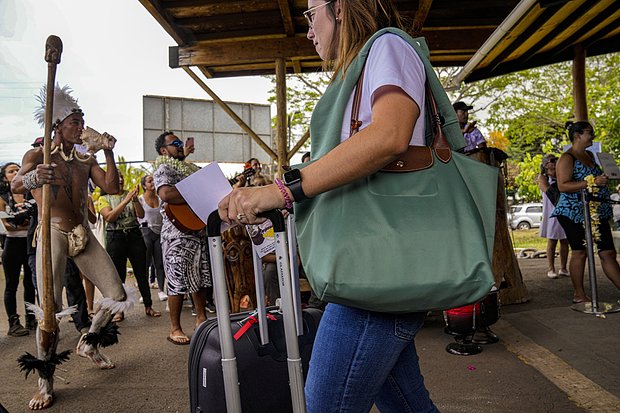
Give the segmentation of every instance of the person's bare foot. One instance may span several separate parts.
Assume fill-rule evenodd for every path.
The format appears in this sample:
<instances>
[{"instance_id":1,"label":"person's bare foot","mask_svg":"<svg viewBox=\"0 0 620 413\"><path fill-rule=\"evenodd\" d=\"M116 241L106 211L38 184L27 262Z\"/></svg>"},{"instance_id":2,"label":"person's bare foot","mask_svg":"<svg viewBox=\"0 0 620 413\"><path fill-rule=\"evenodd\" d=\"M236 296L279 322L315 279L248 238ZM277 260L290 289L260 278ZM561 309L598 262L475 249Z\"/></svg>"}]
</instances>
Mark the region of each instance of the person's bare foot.
<instances>
[{"instance_id":1,"label":"person's bare foot","mask_svg":"<svg viewBox=\"0 0 620 413\"><path fill-rule=\"evenodd\" d=\"M173 329L175 330L171 330L167 339L170 342L177 345L185 345L189 344L190 340L190 338L184 333L182 329Z\"/></svg>"},{"instance_id":2,"label":"person's bare foot","mask_svg":"<svg viewBox=\"0 0 620 413\"><path fill-rule=\"evenodd\" d=\"M161 312L156 311L151 307L146 307L145 310L146 315L149 317L159 317L161 316Z\"/></svg>"},{"instance_id":3,"label":"person's bare foot","mask_svg":"<svg viewBox=\"0 0 620 413\"><path fill-rule=\"evenodd\" d=\"M575 304L586 302L590 302L591 300L591 298L586 296L582 297L574 296L572 302Z\"/></svg>"},{"instance_id":4,"label":"person's bare foot","mask_svg":"<svg viewBox=\"0 0 620 413\"><path fill-rule=\"evenodd\" d=\"M87 358L94 362L97 367L101 369L111 369L115 368L114 363L106 356L100 352L98 348L84 342L85 335L82 335L76 349L76 354L81 357Z\"/></svg>"},{"instance_id":5,"label":"person's bare foot","mask_svg":"<svg viewBox=\"0 0 620 413\"><path fill-rule=\"evenodd\" d=\"M206 317L202 318L197 316L195 319L195 329L197 329L203 322L207 320L207 318Z\"/></svg>"},{"instance_id":6,"label":"person's bare foot","mask_svg":"<svg viewBox=\"0 0 620 413\"><path fill-rule=\"evenodd\" d=\"M39 388L38 392L34 394L28 405L31 410L40 410L45 409L49 407L53 404L53 392L50 383L43 379L39 378Z\"/></svg>"}]
</instances>

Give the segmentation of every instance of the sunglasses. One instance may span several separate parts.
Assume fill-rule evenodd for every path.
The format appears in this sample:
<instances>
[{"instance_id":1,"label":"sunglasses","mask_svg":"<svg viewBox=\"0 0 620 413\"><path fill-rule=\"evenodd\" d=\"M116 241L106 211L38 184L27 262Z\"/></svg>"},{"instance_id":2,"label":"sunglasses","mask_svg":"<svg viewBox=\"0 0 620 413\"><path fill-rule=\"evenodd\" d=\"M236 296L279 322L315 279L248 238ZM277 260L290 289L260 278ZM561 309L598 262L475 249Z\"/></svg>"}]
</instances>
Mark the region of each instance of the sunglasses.
<instances>
[{"instance_id":1,"label":"sunglasses","mask_svg":"<svg viewBox=\"0 0 620 413\"><path fill-rule=\"evenodd\" d=\"M557 159L555 158L551 158L553 159L549 159L547 162L547 164L551 163L555 163L554 164L557 162Z\"/></svg>"},{"instance_id":2,"label":"sunglasses","mask_svg":"<svg viewBox=\"0 0 620 413\"><path fill-rule=\"evenodd\" d=\"M304 16L310 28L313 26L313 19L315 14L317 10L330 4L335 0L331 0L331 1L326 2L316 6L312 7L307 10L303 12L303 16Z\"/></svg>"},{"instance_id":3,"label":"sunglasses","mask_svg":"<svg viewBox=\"0 0 620 413\"><path fill-rule=\"evenodd\" d=\"M174 140L170 143L165 145L166 146L174 146L178 148L180 148L184 147L184 143L180 140L176 139L178 140Z\"/></svg>"}]
</instances>

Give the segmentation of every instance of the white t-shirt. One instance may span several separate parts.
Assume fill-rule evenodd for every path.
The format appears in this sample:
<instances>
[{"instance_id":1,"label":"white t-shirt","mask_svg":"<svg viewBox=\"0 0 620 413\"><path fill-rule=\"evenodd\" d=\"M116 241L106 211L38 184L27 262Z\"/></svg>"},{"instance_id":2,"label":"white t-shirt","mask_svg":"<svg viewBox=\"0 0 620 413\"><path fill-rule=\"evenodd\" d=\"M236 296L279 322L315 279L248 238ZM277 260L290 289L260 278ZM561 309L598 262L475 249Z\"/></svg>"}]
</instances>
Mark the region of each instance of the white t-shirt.
<instances>
[{"instance_id":1,"label":"white t-shirt","mask_svg":"<svg viewBox=\"0 0 620 413\"><path fill-rule=\"evenodd\" d=\"M375 40L371 48L366 62L359 115L359 119L362 123L360 130L368 126L372 119L371 112L374 101L374 94L380 87L389 85L401 88L420 108L420 115L414 128L410 145L424 145L425 121L425 86L426 76L424 66L416 51L404 40L400 36L390 33L386 33ZM341 131L341 141L348 140L350 133L351 112L355 90L354 90L347 105Z\"/></svg>"}]
</instances>

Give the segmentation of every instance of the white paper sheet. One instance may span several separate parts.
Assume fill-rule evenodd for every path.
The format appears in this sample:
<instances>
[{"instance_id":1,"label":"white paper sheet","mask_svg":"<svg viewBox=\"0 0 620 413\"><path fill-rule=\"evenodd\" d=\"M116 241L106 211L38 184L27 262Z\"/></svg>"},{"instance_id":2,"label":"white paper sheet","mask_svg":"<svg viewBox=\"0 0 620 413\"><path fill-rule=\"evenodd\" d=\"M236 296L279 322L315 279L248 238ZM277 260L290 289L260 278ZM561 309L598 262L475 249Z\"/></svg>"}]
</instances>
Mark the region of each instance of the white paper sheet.
<instances>
[{"instance_id":1,"label":"white paper sheet","mask_svg":"<svg viewBox=\"0 0 620 413\"><path fill-rule=\"evenodd\" d=\"M608 176L611 179L620 179L620 169L616 163L613 155L609 153L599 152L601 153L596 153L596 157L603 170L604 174Z\"/></svg>"},{"instance_id":2,"label":"white paper sheet","mask_svg":"<svg viewBox=\"0 0 620 413\"><path fill-rule=\"evenodd\" d=\"M206 224L210 213L217 209L219 201L231 192L232 188L228 180L223 173L217 162L213 162L176 184L176 188L198 217Z\"/></svg>"}]
</instances>

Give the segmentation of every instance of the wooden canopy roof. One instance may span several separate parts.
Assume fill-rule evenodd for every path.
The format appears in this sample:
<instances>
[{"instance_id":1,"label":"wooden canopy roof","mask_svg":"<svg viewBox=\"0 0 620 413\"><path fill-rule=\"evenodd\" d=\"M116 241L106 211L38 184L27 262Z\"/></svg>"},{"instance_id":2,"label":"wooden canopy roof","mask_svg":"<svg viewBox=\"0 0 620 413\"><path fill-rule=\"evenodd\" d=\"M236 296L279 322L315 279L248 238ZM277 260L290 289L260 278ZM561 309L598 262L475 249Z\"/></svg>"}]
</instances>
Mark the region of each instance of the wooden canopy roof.
<instances>
[{"instance_id":1,"label":"wooden canopy roof","mask_svg":"<svg viewBox=\"0 0 620 413\"><path fill-rule=\"evenodd\" d=\"M582 44L590 55L620 51L620 0L478 0L395 0L400 11L411 23L410 33L425 36L431 52L431 60L435 66L464 66L486 42L485 53L462 80L469 81L491 77L510 72L572 59L574 45ZM274 74L276 59L285 59L287 73L314 72L320 70L321 62L311 42L306 39L307 24L302 14L307 7L307 0L139 0L179 45L170 48L170 67L196 66L206 77L223 77ZM514 21L509 27L503 27L511 13ZM514 18L514 11L519 8L523 9L518 18ZM497 39L491 44L486 41L491 37ZM496 31L501 26L501 33Z\"/></svg>"}]
</instances>

